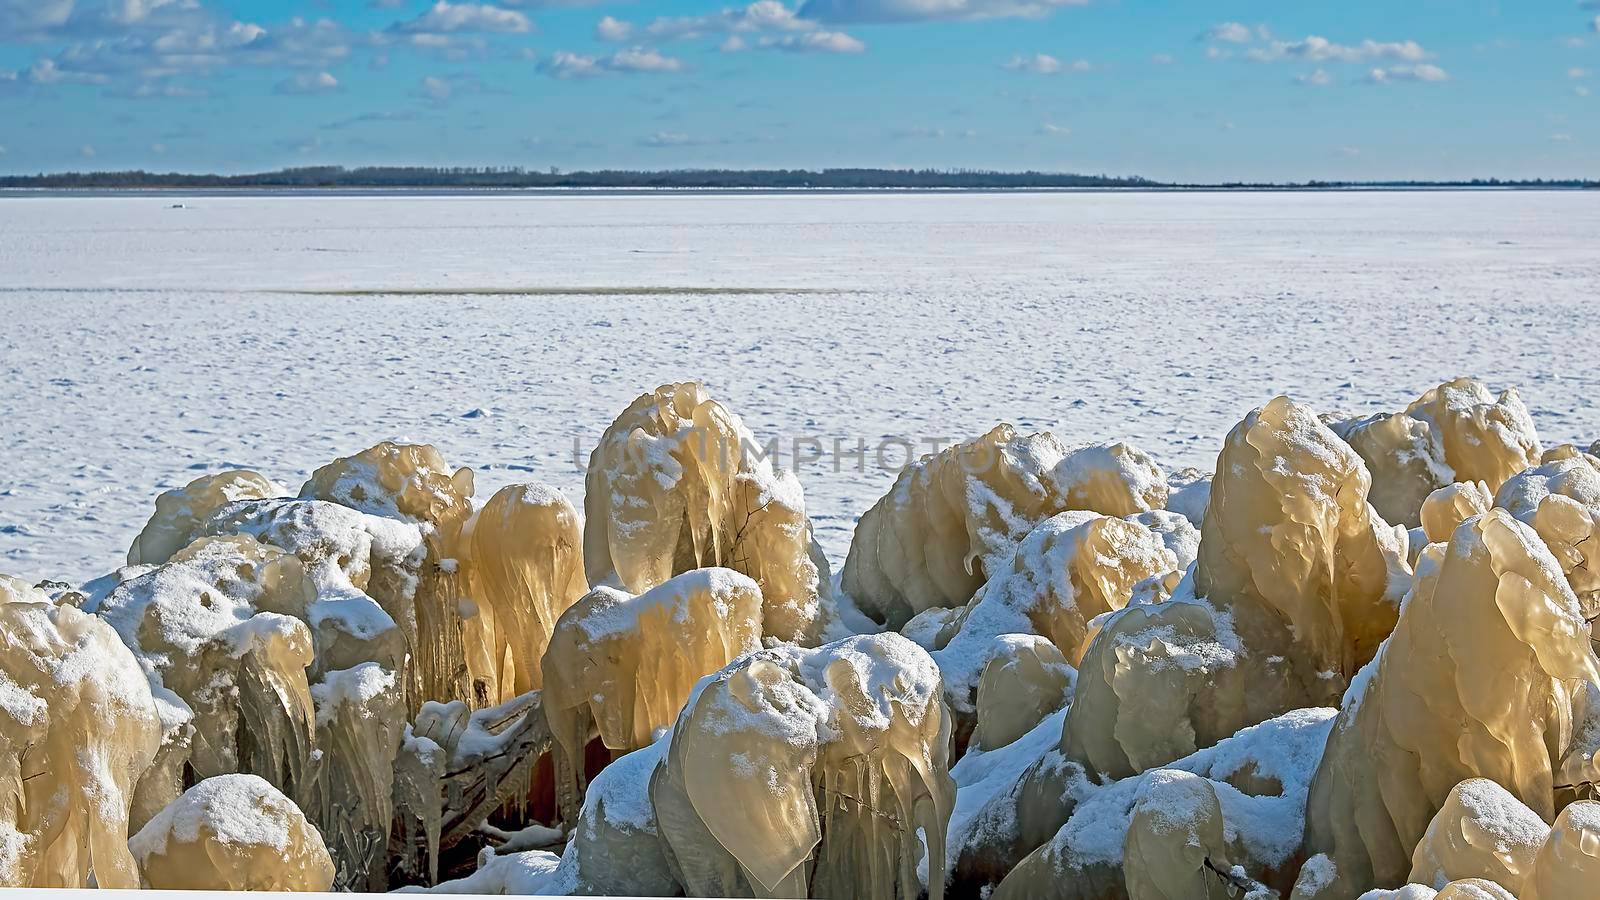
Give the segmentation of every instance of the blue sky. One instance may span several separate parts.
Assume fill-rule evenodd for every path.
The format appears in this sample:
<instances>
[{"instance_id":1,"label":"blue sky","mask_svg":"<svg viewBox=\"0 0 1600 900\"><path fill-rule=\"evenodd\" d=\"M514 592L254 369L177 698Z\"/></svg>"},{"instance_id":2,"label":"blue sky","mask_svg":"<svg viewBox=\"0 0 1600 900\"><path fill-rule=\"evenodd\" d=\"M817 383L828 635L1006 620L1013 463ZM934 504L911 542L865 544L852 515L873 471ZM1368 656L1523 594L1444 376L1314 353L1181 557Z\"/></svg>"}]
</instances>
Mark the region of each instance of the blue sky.
<instances>
[{"instance_id":1,"label":"blue sky","mask_svg":"<svg viewBox=\"0 0 1600 900\"><path fill-rule=\"evenodd\" d=\"M1600 0L1241 0L772 0L728 5L702 0L505 0L484 4L429 0L0 0L0 172L130 168L239 171L317 164L507 165L577 167L935 166L1106 172L1168 179L1600 176Z\"/></svg>"}]
</instances>

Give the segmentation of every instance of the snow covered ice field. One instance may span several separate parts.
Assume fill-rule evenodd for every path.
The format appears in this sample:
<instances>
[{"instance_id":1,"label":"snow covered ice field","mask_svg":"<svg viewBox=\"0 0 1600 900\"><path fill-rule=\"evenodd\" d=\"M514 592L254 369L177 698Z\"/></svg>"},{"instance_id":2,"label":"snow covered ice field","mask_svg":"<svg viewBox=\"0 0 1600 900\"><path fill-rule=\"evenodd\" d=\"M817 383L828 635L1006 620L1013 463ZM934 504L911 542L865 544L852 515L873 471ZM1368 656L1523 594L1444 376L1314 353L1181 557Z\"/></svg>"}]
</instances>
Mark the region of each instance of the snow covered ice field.
<instances>
[{"instance_id":1,"label":"snow covered ice field","mask_svg":"<svg viewBox=\"0 0 1600 900\"><path fill-rule=\"evenodd\" d=\"M1370 193L399 196L0 196L0 573L79 582L119 566L160 492L222 467L251 467L295 489L314 467L389 437L435 443L452 464L475 468L480 501L506 482L540 479L560 486L581 506L583 464L602 430L636 396L664 382L700 378L763 439L778 438L783 466L814 438L828 453L798 468L818 535L836 568L842 564L856 517L887 489L905 450L889 443L882 467L873 451L887 436L916 442L919 453L1009 420L1023 430L1054 429L1067 443L1131 439L1171 468L1213 465L1223 435L1248 410L1283 392L1323 410L1389 411L1458 373L1521 389L1546 444L1600 438L1600 198L1591 193ZM864 440L867 459L831 456L836 438L847 452Z\"/></svg>"}]
</instances>

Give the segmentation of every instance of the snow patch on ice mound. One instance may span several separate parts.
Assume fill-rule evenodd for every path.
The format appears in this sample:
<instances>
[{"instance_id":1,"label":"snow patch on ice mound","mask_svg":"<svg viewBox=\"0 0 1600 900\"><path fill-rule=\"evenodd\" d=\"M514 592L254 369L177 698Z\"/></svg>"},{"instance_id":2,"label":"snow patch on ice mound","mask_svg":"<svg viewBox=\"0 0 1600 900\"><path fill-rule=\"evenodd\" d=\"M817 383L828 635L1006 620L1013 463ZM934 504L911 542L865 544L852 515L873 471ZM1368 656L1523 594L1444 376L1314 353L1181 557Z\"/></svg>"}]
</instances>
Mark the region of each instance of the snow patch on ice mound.
<instances>
[{"instance_id":1,"label":"snow patch on ice mound","mask_svg":"<svg viewBox=\"0 0 1600 900\"><path fill-rule=\"evenodd\" d=\"M1600 459L1576 452L1546 462L1509 477L1495 494L1494 503L1533 528L1555 556L1584 609L1586 618L1593 619L1600 611Z\"/></svg>"},{"instance_id":2,"label":"snow patch on ice mound","mask_svg":"<svg viewBox=\"0 0 1600 900\"><path fill-rule=\"evenodd\" d=\"M1065 509L1088 510L1111 516L1128 516L1166 507L1169 489L1165 475L1152 456L1124 442L1074 448L1053 467L1050 476L1056 491L1065 501Z\"/></svg>"},{"instance_id":3,"label":"snow patch on ice mound","mask_svg":"<svg viewBox=\"0 0 1600 900\"><path fill-rule=\"evenodd\" d=\"M129 848L139 862L143 888L166 890L327 891L333 882L334 867L321 836L291 800L257 775L235 774L205 778L163 809L129 840Z\"/></svg>"},{"instance_id":4,"label":"snow patch on ice mound","mask_svg":"<svg viewBox=\"0 0 1600 900\"><path fill-rule=\"evenodd\" d=\"M1515 388L1508 388L1497 396L1481 383L1469 378L1458 378L1429 390L1406 408L1406 415L1429 424L1442 443L1445 463L1454 475L1448 481L1483 481L1494 492L1513 474L1540 463L1541 448L1531 416Z\"/></svg>"}]
</instances>

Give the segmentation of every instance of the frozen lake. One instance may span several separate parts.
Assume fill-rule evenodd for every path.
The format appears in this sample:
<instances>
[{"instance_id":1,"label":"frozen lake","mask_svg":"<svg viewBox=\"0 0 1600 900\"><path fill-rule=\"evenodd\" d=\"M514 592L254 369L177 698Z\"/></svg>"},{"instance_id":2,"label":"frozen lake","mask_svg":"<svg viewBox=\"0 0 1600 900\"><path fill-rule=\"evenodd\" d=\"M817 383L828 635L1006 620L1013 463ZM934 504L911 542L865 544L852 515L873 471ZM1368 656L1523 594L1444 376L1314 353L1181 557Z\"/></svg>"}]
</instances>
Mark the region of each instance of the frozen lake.
<instances>
[{"instance_id":1,"label":"frozen lake","mask_svg":"<svg viewBox=\"0 0 1600 900\"><path fill-rule=\"evenodd\" d=\"M599 433L636 395L666 381L701 379L762 438L778 438L784 465L813 438L830 454L798 468L818 534L837 568L856 518L888 487L905 452L891 443L881 468L872 449L891 436L922 445L972 436L1001 421L1058 432L1069 443L1129 438L1172 467L1211 466L1223 435L1249 409L1282 392L1322 409L1391 410L1458 373L1520 388L1546 443L1600 438L1600 197L1590 193L1428 193L719 195L376 197L264 196L0 197L0 573L78 581L116 568L160 492L222 467L252 467L296 489L312 468L388 437L434 442L452 464L476 468L480 500L505 483L543 479L581 502L581 466ZM866 443L866 463L830 455L836 439L846 451Z\"/></svg>"}]
</instances>

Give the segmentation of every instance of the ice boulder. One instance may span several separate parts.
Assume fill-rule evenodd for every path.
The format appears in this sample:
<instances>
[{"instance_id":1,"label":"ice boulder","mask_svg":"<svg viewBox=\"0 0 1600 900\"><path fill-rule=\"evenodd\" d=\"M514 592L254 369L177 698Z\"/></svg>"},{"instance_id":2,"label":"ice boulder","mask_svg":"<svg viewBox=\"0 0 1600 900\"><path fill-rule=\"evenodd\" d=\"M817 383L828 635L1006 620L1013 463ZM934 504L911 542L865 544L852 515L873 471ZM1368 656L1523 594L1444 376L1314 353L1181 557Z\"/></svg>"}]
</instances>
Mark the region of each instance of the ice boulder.
<instances>
[{"instance_id":1,"label":"ice boulder","mask_svg":"<svg viewBox=\"0 0 1600 900\"><path fill-rule=\"evenodd\" d=\"M205 778L162 810L128 841L139 864L142 888L162 890L327 891L333 883L334 867L320 834L291 800L257 775L237 774Z\"/></svg>"}]
</instances>

